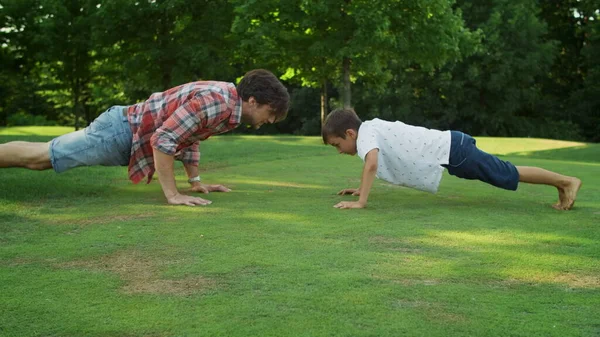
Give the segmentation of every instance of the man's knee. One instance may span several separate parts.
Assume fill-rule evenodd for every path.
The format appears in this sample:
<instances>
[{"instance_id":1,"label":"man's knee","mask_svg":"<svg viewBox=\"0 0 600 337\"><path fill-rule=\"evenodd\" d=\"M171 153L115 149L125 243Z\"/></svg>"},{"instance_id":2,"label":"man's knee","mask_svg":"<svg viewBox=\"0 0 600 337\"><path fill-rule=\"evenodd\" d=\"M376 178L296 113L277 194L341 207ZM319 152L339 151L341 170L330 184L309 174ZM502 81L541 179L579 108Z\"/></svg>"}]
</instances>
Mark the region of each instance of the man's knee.
<instances>
[{"instance_id":1,"label":"man's knee","mask_svg":"<svg viewBox=\"0 0 600 337\"><path fill-rule=\"evenodd\" d=\"M22 159L23 166L29 169L34 170L44 170L52 168L49 152L50 141L49 143L30 143L25 145L23 149L25 152Z\"/></svg>"},{"instance_id":2,"label":"man's knee","mask_svg":"<svg viewBox=\"0 0 600 337\"><path fill-rule=\"evenodd\" d=\"M29 163L24 166L27 168L33 170L40 170L38 171L46 170L52 168L51 162L48 160L47 162L43 162Z\"/></svg>"}]
</instances>

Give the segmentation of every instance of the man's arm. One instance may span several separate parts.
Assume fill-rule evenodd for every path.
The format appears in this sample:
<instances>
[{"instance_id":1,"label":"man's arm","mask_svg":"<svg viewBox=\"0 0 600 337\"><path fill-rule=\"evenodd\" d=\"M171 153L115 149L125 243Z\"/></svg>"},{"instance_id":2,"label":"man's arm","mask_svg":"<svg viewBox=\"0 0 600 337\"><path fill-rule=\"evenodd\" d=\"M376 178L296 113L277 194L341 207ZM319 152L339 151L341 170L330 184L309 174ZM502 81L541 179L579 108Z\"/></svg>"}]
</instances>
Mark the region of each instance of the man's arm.
<instances>
[{"instance_id":1,"label":"man's arm","mask_svg":"<svg viewBox=\"0 0 600 337\"><path fill-rule=\"evenodd\" d=\"M367 204L368 197L374 180L376 176L378 164L378 149L374 149L369 151L365 157L365 161L361 178L361 183L358 192L360 196L358 201L354 202L350 201L344 201L337 204L334 207L343 209L348 208L364 208Z\"/></svg>"},{"instance_id":2,"label":"man's arm","mask_svg":"<svg viewBox=\"0 0 600 337\"><path fill-rule=\"evenodd\" d=\"M189 181L192 180L200 179L198 167L199 159L200 159L199 142L196 142L191 145L181 150L179 155L174 158L180 160L183 164L189 180L188 181L191 185L191 191L195 192L206 193L217 191L218 192L228 192L232 190L222 185L212 185L202 184L200 180L196 181Z\"/></svg>"},{"instance_id":3,"label":"man's arm","mask_svg":"<svg viewBox=\"0 0 600 337\"><path fill-rule=\"evenodd\" d=\"M200 198L180 194L177 189L174 174L174 156L166 154L156 149L153 149L154 162L156 171L165 196L169 204L182 204L191 206L200 205L206 205L211 203L211 201Z\"/></svg>"},{"instance_id":4,"label":"man's arm","mask_svg":"<svg viewBox=\"0 0 600 337\"><path fill-rule=\"evenodd\" d=\"M191 186L191 191L196 192L204 193L215 192L230 192L230 189L222 185L216 185L218 184L213 185L203 184L199 181L193 181L195 182L190 182ZM189 179L196 178L194 177L199 177L199 173L198 166L184 162L184 168L186 172Z\"/></svg>"}]
</instances>

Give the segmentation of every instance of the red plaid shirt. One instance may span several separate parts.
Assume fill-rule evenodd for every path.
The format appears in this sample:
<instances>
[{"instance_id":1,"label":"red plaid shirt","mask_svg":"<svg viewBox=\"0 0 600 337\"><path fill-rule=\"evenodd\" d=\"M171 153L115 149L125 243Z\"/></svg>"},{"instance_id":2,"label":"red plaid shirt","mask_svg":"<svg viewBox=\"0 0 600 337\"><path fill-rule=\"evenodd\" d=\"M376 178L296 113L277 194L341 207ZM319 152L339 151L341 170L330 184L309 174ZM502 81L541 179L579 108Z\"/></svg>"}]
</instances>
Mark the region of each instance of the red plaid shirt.
<instances>
[{"instance_id":1,"label":"red plaid shirt","mask_svg":"<svg viewBox=\"0 0 600 337\"><path fill-rule=\"evenodd\" d=\"M153 156L153 148L176 158L184 163L197 166L200 158L199 141L205 140L213 135L226 132L240 125L241 117L242 99L238 96L235 86L231 83L211 81L202 81L185 84L166 91L152 94L147 101L127 107L128 118L133 135L131 155L128 172L131 181L138 184L145 176L149 184L155 171Z\"/></svg>"}]
</instances>

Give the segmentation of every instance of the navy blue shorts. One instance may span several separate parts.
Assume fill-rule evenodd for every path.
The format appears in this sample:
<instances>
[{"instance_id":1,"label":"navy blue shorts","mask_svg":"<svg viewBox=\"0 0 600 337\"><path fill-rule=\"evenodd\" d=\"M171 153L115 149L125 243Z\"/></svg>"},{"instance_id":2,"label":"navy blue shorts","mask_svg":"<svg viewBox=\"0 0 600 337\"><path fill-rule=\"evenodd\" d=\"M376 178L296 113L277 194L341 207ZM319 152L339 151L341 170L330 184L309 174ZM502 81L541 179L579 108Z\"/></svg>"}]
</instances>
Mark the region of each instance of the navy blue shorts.
<instances>
[{"instance_id":1,"label":"navy blue shorts","mask_svg":"<svg viewBox=\"0 0 600 337\"><path fill-rule=\"evenodd\" d=\"M479 150L476 146L476 140L469 135L458 131L451 131L451 146L449 160L449 165L441 165L446 168L450 174L464 179L479 180L497 187L513 191L517 189L519 180L519 174L515 166L510 162L501 160L495 156Z\"/></svg>"}]
</instances>

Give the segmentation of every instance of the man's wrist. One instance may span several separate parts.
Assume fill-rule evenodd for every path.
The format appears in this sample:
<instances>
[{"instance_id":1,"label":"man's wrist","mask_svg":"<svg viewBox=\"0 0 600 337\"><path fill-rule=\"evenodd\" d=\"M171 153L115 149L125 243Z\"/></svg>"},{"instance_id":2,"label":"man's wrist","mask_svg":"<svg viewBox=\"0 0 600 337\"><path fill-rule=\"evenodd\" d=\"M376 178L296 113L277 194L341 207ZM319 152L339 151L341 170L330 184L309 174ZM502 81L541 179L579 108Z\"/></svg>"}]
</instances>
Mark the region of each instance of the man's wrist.
<instances>
[{"instance_id":1,"label":"man's wrist","mask_svg":"<svg viewBox=\"0 0 600 337\"><path fill-rule=\"evenodd\" d=\"M164 192L164 193L167 200L170 200L176 197L180 194L178 191L168 191Z\"/></svg>"},{"instance_id":2,"label":"man's wrist","mask_svg":"<svg viewBox=\"0 0 600 337\"><path fill-rule=\"evenodd\" d=\"M196 182L200 182L201 180L200 176L196 176L188 179L188 183L192 184Z\"/></svg>"}]
</instances>

